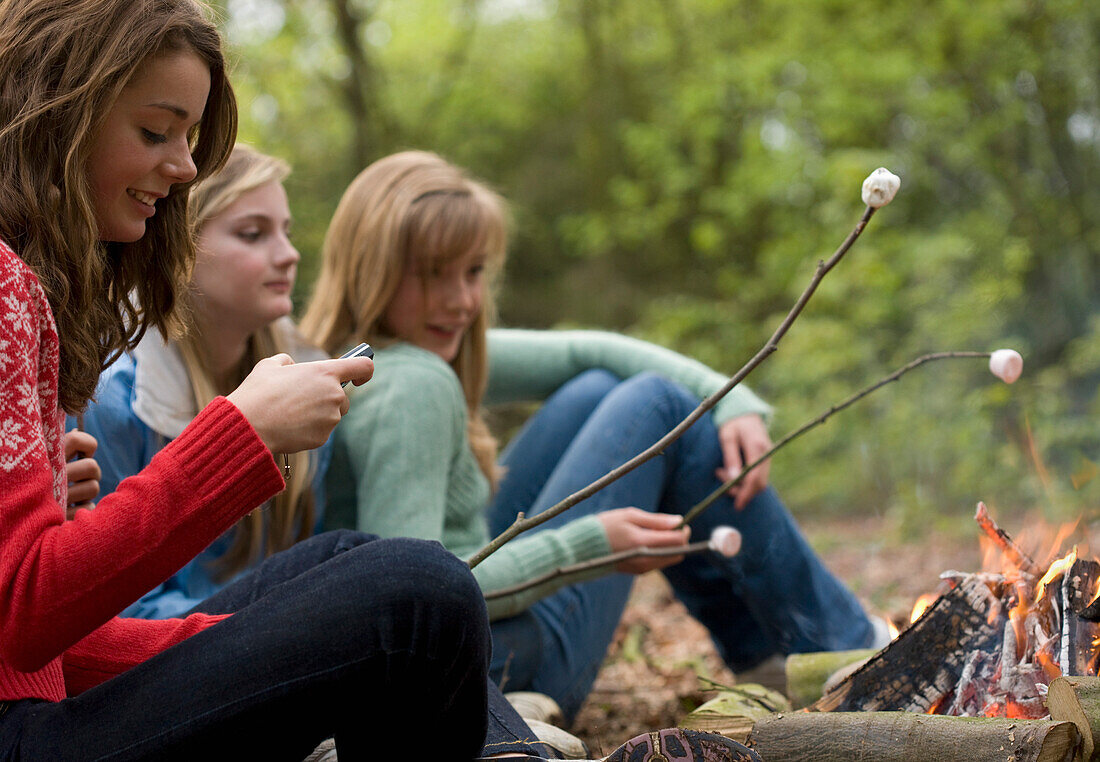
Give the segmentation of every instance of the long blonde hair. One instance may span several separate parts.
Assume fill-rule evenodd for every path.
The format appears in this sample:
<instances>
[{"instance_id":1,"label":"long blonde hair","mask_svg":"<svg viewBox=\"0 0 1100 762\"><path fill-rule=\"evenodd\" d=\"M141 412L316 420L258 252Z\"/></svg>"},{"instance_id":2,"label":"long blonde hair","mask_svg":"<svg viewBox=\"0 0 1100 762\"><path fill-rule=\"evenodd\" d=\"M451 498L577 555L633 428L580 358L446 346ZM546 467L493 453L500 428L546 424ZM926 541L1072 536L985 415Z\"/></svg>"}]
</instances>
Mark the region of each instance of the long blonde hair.
<instances>
[{"instance_id":1,"label":"long blonde hair","mask_svg":"<svg viewBox=\"0 0 1100 762\"><path fill-rule=\"evenodd\" d=\"M93 394L100 372L121 353L136 346L147 327L154 326L168 333L178 328L173 307L186 285L195 254L186 219L189 183L174 185L170 195L157 203L157 214L148 220L144 237L132 243L101 244L87 170L89 154L105 118L121 91L152 58L169 53L195 52L210 70L210 90L202 118L189 137L198 180L218 170L231 149L236 131L236 104L228 79L219 35L204 6L193 0L3 0L0 4L0 235L36 274L47 295L60 337L59 403L69 413L79 412Z\"/></svg>"},{"instance_id":2,"label":"long blonde hair","mask_svg":"<svg viewBox=\"0 0 1100 762\"><path fill-rule=\"evenodd\" d=\"M348 187L338 205L323 244L321 270L301 324L302 332L330 355L354 341L364 340L381 347L394 341L381 324L382 315L394 297L406 267L418 262L427 267L446 263L474 251L484 253L488 284L481 310L462 339L457 356L450 364L461 382L468 410L468 438L483 473L496 484L496 445L482 414L481 405L488 379L487 330L494 316L494 284L503 266L507 244L507 217L505 204L499 195L434 153L409 150L380 159L363 170Z\"/></svg>"},{"instance_id":3,"label":"long blonde hair","mask_svg":"<svg viewBox=\"0 0 1100 762\"><path fill-rule=\"evenodd\" d=\"M270 511L254 511L239 521L235 529L232 543L226 553L215 562L215 569L220 575L229 576L249 565L263 554L270 555L310 536L315 518L315 501L311 487L315 456L307 451L290 455L293 478L286 489L273 499ZM191 195L190 211L197 235L205 223L222 213L246 193L272 182L283 182L290 172L289 166L280 159L263 154L247 146L237 144L223 169L217 174L195 187ZM186 366L197 410L240 383L249 370L258 360L280 352L290 353L293 348L289 339L297 337L277 328L277 323L270 323L251 335L246 353L229 389L219 388L211 371L199 321L195 321L193 329L176 342ZM184 301L191 311L197 310L194 292L189 291Z\"/></svg>"}]
</instances>

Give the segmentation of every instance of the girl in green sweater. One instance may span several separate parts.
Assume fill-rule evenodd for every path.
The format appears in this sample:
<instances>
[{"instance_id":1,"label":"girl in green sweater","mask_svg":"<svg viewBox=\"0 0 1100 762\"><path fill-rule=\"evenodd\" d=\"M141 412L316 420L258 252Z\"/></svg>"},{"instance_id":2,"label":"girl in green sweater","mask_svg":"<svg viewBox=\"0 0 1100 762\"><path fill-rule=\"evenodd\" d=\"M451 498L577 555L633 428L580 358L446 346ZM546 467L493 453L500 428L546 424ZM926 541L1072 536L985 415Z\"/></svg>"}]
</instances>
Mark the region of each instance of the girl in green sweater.
<instances>
[{"instance_id":1,"label":"girl in green sweater","mask_svg":"<svg viewBox=\"0 0 1100 762\"><path fill-rule=\"evenodd\" d=\"M322 269L301 327L306 336L332 354L362 339L377 348L373 383L352 393L351 410L336 430L328 484L327 522L381 535L432 538L466 558L512 522L519 511L534 516L651 445L725 382L726 377L674 352L616 334L585 331L490 330L493 283L503 264L507 240L504 205L497 195L433 153L405 152L382 159L364 170L345 191L324 243ZM619 572L638 573L662 567L678 597L709 630L723 658L735 670L745 670L773 654L864 647L876 642L875 629L852 594L822 565L767 482L764 466L735 494L722 499L690 525L691 534L705 538L717 524L732 525L743 534L743 551L732 560L708 553L681 559L633 559L616 567ZM714 489L722 478L770 447L763 420L770 408L741 385L664 453L570 510L509 543L473 570L484 592L511 586L560 567L629 548L682 545L690 532L676 528L682 514ZM554 580L490 603L494 642L493 676L513 690L536 690L554 697L570 719L587 696L632 587L630 574L606 573ZM483 404L534 399L544 403L500 457L482 415Z\"/></svg>"}]
</instances>

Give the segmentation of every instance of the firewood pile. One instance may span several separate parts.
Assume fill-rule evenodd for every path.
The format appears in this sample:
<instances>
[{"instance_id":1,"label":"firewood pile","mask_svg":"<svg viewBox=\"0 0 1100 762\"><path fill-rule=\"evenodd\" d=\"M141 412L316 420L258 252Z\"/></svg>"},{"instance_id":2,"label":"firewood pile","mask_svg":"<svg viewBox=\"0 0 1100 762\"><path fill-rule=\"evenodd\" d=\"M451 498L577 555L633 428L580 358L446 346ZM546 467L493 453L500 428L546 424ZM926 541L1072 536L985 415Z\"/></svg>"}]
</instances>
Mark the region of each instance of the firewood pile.
<instances>
[{"instance_id":1,"label":"firewood pile","mask_svg":"<svg viewBox=\"0 0 1100 762\"><path fill-rule=\"evenodd\" d=\"M890 645L826 683L821 696L803 710L754 718L744 739L769 762L856 760L909 760L1047 762L1100 761L1094 733L1100 734L1100 680L1097 676L1097 648L1100 643L1100 562L1078 559L1076 549L1049 565L1038 564L1019 548L979 504L976 520L987 537L1002 551L1002 571L971 573L949 571L941 575L942 592ZM792 656L788 661L788 684L792 683Z\"/></svg>"},{"instance_id":2,"label":"firewood pile","mask_svg":"<svg viewBox=\"0 0 1100 762\"><path fill-rule=\"evenodd\" d=\"M1049 715L1045 700L1049 683L1060 675L1096 675L1094 644L1100 634L1096 614L1091 607L1100 577L1100 563L1077 559L1075 550L1044 569L1022 552L979 504L977 519L984 531L1002 547L1010 564L1001 574L946 572L941 578L948 588L916 621L885 648L813 705L815 711L890 710L973 717L979 716L1036 719Z\"/></svg>"}]
</instances>

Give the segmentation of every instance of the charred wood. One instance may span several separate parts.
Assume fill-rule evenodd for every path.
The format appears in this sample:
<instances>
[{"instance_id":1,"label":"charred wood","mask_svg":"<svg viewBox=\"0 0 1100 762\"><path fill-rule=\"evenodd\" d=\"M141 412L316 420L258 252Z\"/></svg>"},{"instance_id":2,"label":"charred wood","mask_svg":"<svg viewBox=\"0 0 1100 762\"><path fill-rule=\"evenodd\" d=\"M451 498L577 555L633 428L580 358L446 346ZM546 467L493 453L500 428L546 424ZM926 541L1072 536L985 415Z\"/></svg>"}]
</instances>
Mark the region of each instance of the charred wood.
<instances>
[{"instance_id":1,"label":"charred wood","mask_svg":"<svg viewBox=\"0 0 1100 762\"><path fill-rule=\"evenodd\" d=\"M942 704L955 690L973 651L994 652L1002 645L1003 629L996 623L1004 621L999 596L981 579L967 578L936 600L917 621L899 635L893 642L814 704L811 709L819 712L892 710L927 713Z\"/></svg>"},{"instance_id":2,"label":"charred wood","mask_svg":"<svg viewBox=\"0 0 1100 762\"><path fill-rule=\"evenodd\" d=\"M1074 562L1063 578L1060 586L1062 607L1061 647L1059 657L1059 664L1063 675L1083 675L1095 671L1094 658L1095 647L1094 643L1100 633L1100 629L1090 611L1094 603L1091 599L1100 573L1100 563L1079 559Z\"/></svg>"}]
</instances>

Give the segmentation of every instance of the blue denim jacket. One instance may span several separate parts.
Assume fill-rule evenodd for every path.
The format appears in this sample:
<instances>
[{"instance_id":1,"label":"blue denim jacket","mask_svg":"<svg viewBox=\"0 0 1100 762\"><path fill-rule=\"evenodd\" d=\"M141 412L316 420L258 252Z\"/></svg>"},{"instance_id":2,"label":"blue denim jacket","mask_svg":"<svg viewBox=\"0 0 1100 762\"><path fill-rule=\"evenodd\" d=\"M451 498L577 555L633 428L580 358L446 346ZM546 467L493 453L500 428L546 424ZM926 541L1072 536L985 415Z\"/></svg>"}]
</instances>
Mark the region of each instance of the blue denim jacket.
<instances>
[{"instance_id":1,"label":"blue denim jacket","mask_svg":"<svg viewBox=\"0 0 1100 762\"><path fill-rule=\"evenodd\" d=\"M158 362L157 370L182 368L182 361L155 331L150 331L133 354L125 354L101 375L95 398L84 414L84 429L98 440L98 448L94 456L101 468L100 495L108 494L114 491L122 480L141 471L172 437L160 432L173 425L159 425L157 431L135 411L139 363ZM181 616L248 570L226 579L213 579L210 565L225 553L232 543L231 528L164 583L152 589L120 613L125 617L160 619ZM161 410L171 410L178 421L183 422L194 415L189 386L159 383L154 386L160 393L156 401ZM331 440L313 452L313 491L316 507L316 521L313 531L317 532L323 518L325 500L323 483L331 452ZM321 355L315 356L292 352L297 360L319 359ZM69 416L66 430L76 428L76 419ZM171 506L150 506L150 510L171 510Z\"/></svg>"}]
</instances>

